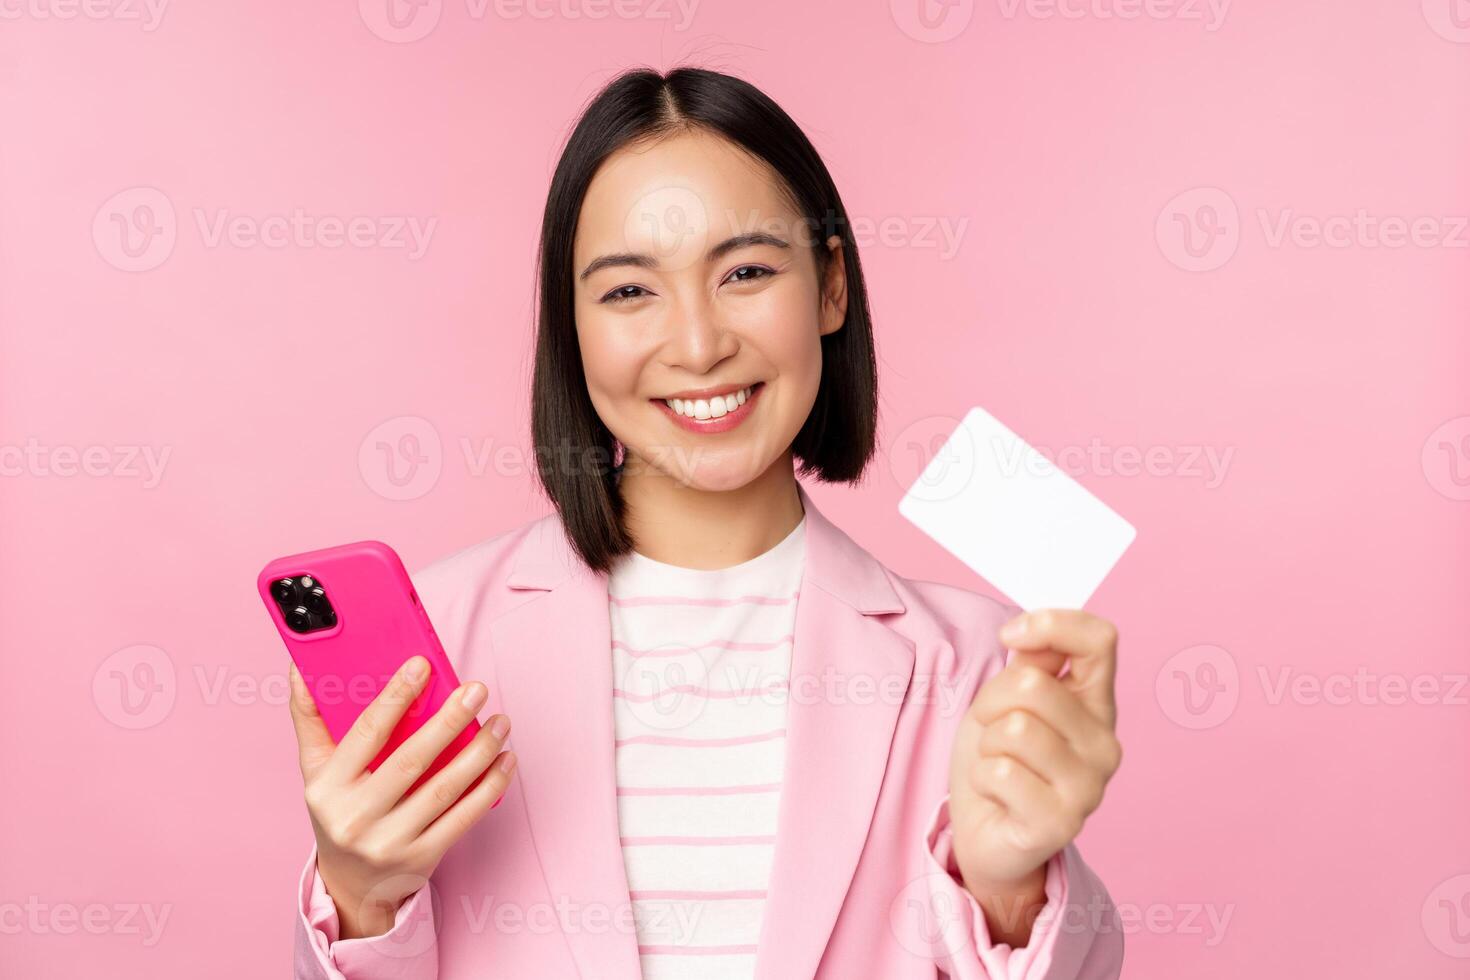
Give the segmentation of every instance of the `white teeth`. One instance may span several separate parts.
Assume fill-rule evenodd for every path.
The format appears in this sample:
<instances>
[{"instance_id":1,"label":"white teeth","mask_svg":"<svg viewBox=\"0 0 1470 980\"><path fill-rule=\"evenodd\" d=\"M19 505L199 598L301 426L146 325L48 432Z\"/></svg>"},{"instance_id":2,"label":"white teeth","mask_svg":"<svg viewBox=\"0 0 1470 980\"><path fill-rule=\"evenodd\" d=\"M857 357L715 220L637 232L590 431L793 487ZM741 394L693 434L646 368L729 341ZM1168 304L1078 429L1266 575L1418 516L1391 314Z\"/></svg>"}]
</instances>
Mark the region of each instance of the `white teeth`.
<instances>
[{"instance_id":1,"label":"white teeth","mask_svg":"<svg viewBox=\"0 0 1470 980\"><path fill-rule=\"evenodd\" d=\"M701 420L721 417L747 402L753 389L746 388L733 393L706 400L696 400L676 398L663 399L676 414Z\"/></svg>"}]
</instances>

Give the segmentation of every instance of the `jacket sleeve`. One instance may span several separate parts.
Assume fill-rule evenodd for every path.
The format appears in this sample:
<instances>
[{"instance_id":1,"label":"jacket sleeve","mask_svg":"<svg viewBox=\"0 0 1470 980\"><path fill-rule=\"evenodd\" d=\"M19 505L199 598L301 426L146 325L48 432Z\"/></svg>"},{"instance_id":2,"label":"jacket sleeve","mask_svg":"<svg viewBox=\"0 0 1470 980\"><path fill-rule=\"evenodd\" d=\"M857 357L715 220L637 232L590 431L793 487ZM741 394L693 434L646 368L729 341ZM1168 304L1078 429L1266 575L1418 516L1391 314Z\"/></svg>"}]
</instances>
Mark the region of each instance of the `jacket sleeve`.
<instances>
[{"instance_id":1,"label":"jacket sleeve","mask_svg":"<svg viewBox=\"0 0 1470 980\"><path fill-rule=\"evenodd\" d=\"M1102 882L1083 861L1075 845L1071 843L1047 862L1044 888L1047 902L1036 918L1027 946L1018 949L992 942L982 907L963 885L954 861L947 794L933 812L925 834L930 910L941 926L941 940L935 944L936 960L942 972L955 980L1117 980L1122 971L1123 939L1119 917Z\"/></svg>"},{"instance_id":2,"label":"jacket sleeve","mask_svg":"<svg viewBox=\"0 0 1470 980\"><path fill-rule=\"evenodd\" d=\"M317 871L317 853L314 846L300 878L295 940L293 977L297 980L438 980L437 941L431 884L425 884L399 907L392 929L380 936L340 940L337 910Z\"/></svg>"}]
</instances>

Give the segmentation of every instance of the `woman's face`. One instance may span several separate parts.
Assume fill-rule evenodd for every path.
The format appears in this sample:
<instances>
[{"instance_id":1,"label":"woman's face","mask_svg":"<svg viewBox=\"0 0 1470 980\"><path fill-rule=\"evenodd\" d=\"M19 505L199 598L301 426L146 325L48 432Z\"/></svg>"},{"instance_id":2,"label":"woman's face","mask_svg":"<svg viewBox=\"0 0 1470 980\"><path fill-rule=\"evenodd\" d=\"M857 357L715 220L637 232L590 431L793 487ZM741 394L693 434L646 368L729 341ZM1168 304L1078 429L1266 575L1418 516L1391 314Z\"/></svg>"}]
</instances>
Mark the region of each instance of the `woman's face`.
<instances>
[{"instance_id":1,"label":"woman's face","mask_svg":"<svg viewBox=\"0 0 1470 980\"><path fill-rule=\"evenodd\" d=\"M696 131L620 151L604 162L591 183L582 208L574 244L575 313L581 356L591 400L600 418L627 450L629 473L645 464L691 488L714 491L733 490L751 482L787 452L815 401L822 369L821 336L840 328L847 308L840 240L834 236L824 244L786 199L771 169L721 138ZM825 282L819 284L815 248L830 248L833 259Z\"/></svg>"}]
</instances>

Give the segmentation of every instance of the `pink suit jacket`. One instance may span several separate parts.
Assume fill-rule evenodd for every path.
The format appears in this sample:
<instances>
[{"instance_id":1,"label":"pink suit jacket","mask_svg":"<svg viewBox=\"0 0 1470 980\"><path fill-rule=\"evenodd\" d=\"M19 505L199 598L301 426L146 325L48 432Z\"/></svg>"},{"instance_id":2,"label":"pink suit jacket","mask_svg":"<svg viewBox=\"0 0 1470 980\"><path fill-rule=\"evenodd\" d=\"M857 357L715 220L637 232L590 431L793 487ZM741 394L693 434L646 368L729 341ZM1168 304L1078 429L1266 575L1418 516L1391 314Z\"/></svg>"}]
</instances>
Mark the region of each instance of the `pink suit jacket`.
<instances>
[{"instance_id":1,"label":"pink suit jacket","mask_svg":"<svg viewBox=\"0 0 1470 980\"><path fill-rule=\"evenodd\" d=\"M1100 980L1119 977L1124 941L1105 888L1071 844L1047 863L1045 907L1023 949L991 943L980 906L959 883L951 860L946 790L953 732L979 687L1005 665L995 630L1018 610L963 589L898 577L821 515L802 488L807 519L805 572L798 601L787 722L787 749L772 872L755 966L757 980L805 978ZM481 720L498 711L510 715L519 769L504 799L449 851L429 882L402 905L392 930L378 937L337 941L337 913L316 872L314 848L301 875L294 960L296 978L364 980L560 980L639 980L640 962L620 844L615 785L607 579L580 564L554 514L444 558L414 577L417 590L461 679L481 679L491 692Z\"/></svg>"}]
</instances>

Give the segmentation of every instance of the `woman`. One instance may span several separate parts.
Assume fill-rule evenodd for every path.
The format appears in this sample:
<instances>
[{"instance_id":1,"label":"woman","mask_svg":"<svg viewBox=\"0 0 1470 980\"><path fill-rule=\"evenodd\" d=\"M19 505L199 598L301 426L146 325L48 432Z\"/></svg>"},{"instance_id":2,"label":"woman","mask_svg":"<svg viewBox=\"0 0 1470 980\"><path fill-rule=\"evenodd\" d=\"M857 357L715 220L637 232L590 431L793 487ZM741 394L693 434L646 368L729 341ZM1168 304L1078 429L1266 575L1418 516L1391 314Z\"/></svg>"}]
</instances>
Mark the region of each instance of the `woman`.
<instances>
[{"instance_id":1,"label":"woman","mask_svg":"<svg viewBox=\"0 0 1470 980\"><path fill-rule=\"evenodd\" d=\"M796 476L855 483L873 454L877 404L873 338L859 259L841 200L813 146L779 107L749 84L711 71L629 72L608 85L579 119L553 178L543 221L533 419L539 477L557 512L440 561L416 577L417 589L461 677L475 679L375 773L365 768L424 681L422 658L413 658L336 747L295 674L292 704L316 845L302 875L295 972L310 978L722 978L1117 977L1123 942L1106 892L1071 843L1120 761L1112 690L1117 635L1109 623L1079 611L1017 612L979 594L894 575L819 513ZM486 724L454 762L412 795L404 790L477 713Z\"/></svg>"}]
</instances>

